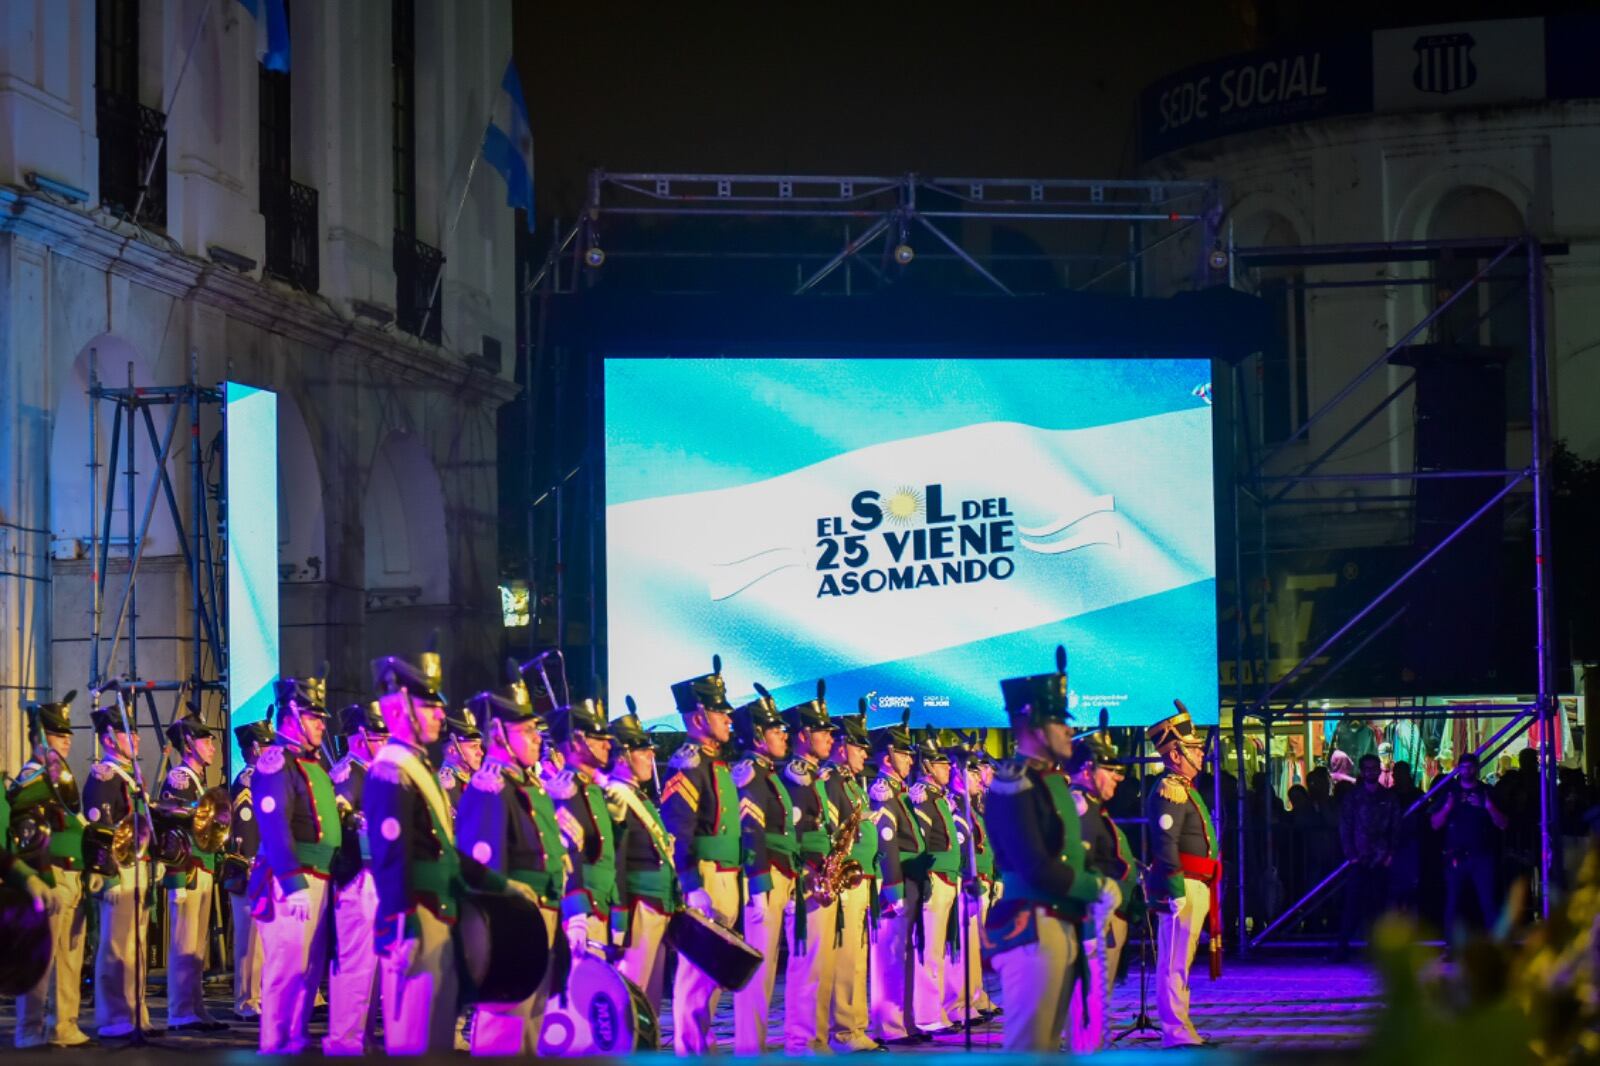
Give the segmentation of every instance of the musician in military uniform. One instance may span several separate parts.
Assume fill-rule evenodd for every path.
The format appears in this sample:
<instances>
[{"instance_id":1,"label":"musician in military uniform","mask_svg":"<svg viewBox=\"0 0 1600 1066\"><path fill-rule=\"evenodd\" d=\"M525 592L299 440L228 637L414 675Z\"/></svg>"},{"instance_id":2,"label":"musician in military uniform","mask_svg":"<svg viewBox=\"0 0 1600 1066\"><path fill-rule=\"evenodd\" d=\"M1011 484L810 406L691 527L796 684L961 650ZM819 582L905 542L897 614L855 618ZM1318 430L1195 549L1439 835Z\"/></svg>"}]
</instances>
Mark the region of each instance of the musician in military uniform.
<instances>
[{"instance_id":1,"label":"musician in military uniform","mask_svg":"<svg viewBox=\"0 0 1600 1066\"><path fill-rule=\"evenodd\" d=\"M913 1008L916 960L913 932L926 897L924 835L908 795L907 779L913 766L915 747L906 721L876 730L873 738L878 773L868 792L878 829L880 885L879 908L872 948L871 979L872 1035L880 1042L896 1045L918 1044L931 1038L917 1030Z\"/></svg>"},{"instance_id":2,"label":"musician in military uniform","mask_svg":"<svg viewBox=\"0 0 1600 1066\"><path fill-rule=\"evenodd\" d=\"M868 1035L868 942L871 912L877 878L879 837L873 820L864 774L872 745L865 725L865 699L858 715L833 718L835 737L831 770L823 781L836 822L844 822L860 811L857 828L849 856L861 873L837 896L840 931L835 953L831 999L831 1048L842 1052L876 1051L880 1045Z\"/></svg>"},{"instance_id":3,"label":"musician in military uniform","mask_svg":"<svg viewBox=\"0 0 1600 1066\"><path fill-rule=\"evenodd\" d=\"M370 765L389 736L376 702L350 704L341 710L338 725L346 746L345 754L329 771L341 817L341 843L329 867L332 884L336 954L329 973L329 1000L342 1006L337 1014L331 1013L322 1048L327 1055L362 1055L373 1049L379 1016L377 958L373 943L378 894L371 874L363 808L365 787Z\"/></svg>"},{"instance_id":4,"label":"musician in military uniform","mask_svg":"<svg viewBox=\"0 0 1600 1066\"><path fill-rule=\"evenodd\" d=\"M785 1050L792 1055L829 1053L829 1024L838 927L838 898L824 880L833 846L833 833L838 821L826 793L827 764L835 742L825 697L825 684L819 680L816 698L786 709L782 716L792 735L794 754L782 773L794 806L794 826L799 849L785 988Z\"/></svg>"},{"instance_id":5,"label":"musician in military uniform","mask_svg":"<svg viewBox=\"0 0 1600 1066\"><path fill-rule=\"evenodd\" d=\"M933 1034L953 1028L944 1006L946 999L948 933L958 890L961 863L953 815L947 791L951 776L951 757L929 737L917 746L918 780L908 792L915 816L921 824L924 848L920 862L916 864L925 891L920 918L921 943L919 947L913 996L915 1025L923 1034Z\"/></svg>"},{"instance_id":6,"label":"musician in military uniform","mask_svg":"<svg viewBox=\"0 0 1600 1066\"><path fill-rule=\"evenodd\" d=\"M450 928L458 916L461 898L469 888L497 891L512 890L534 902L531 888L506 878L457 850L453 811L428 760L427 746L438 741L446 710L439 689L442 676L438 654L428 651L417 664L391 655L375 660L372 668L381 711L390 735L372 763L365 786L366 830L378 900L375 947L379 954L386 1053L406 1056L453 1049L459 983Z\"/></svg>"},{"instance_id":7,"label":"musician in military uniform","mask_svg":"<svg viewBox=\"0 0 1600 1066\"><path fill-rule=\"evenodd\" d=\"M974 738L946 751L952 762L950 804L956 827L956 841L960 864L961 889L956 901L958 931L950 951L952 966L947 970L944 1005L947 1016L958 1025L986 1019L1000 1012L983 987L981 941L983 924L996 891L994 856L984 816L984 754Z\"/></svg>"},{"instance_id":8,"label":"musician in military uniform","mask_svg":"<svg viewBox=\"0 0 1600 1066\"><path fill-rule=\"evenodd\" d=\"M83 792L87 823L85 851L90 871L90 894L99 900L99 935L94 976L97 1034L102 1040L130 1037L135 1030L135 1006L139 1009L138 1028L148 1031L151 1026L143 992L148 952L141 923L152 885L148 850L151 834L146 797L135 766L139 751L136 708L131 702L125 710L118 705L93 711L91 718L103 757L93 765Z\"/></svg>"},{"instance_id":9,"label":"musician in military uniform","mask_svg":"<svg viewBox=\"0 0 1600 1066\"><path fill-rule=\"evenodd\" d=\"M1163 1044L1166 1048L1206 1044L1191 1022L1189 972L1202 930L1209 918L1214 951L1220 951L1220 917L1215 908L1221 867L1218 837L1208 809L1192 782L1204 764L1205 742L1180 702L1179 712L1147 728L1147 738L1162 757L1165 768L1148 797L1146 808L1151 852L1145 892L1157 927L1156 989Z\"/></svg>"},{"instance_id":10,"label":"musician in military uniform","mask_svg":"<svg viewBox=\"0 0 1600 1066\"><path fill-rule=\"evenodd\" d=\"M741 849L747 892L743 913L743 936L764 958L752 981L733 995L734 1053L754 1056L765 1053L771 993L774 988L784 930L784 915L794 896L798 842L794 828L794 803L778 769L788 753L789 736L772 696L758 686L758 698L734 710L733 725L743 755L731 770L740 798Z\"/></svg>"},{"instance_id":11,"label":"musician in military uniform","mask_svg":"<svg viewBox=\"0 0 1600 1066\"><path fill-rule=\"evenodd\" d=\"M1057 672L1001 681L1005 707L1016 737L1017 755L1000 768L989 794L987 819L1003 894L992 906L985 927L985 948L1001 978L1005 1009L1003 1045L1006 1051L1042 1053L1059 1050L1079 957L1078 928L1101 898L1116 891L1113 882L1086 867L1079 815L1068 782L1057 763L1072 753L1064 650L1057 649Z\"/></svg>"},{"instance_id":12,"label":"musician in military uniform","mask_svg":"<svg viewBox=\"0 0 1600 1066\"><path fill-rule=\"evenodd\" d=\"M1122 949L1128 934L1128 914L1137 912L1138 867L1127 837L1112 819L1106 806L1124 775L1124 767L1108 734L1104 730L1078 737L1063 767L1070 779L1087 851L1086 866L1117 883L1115 901L1108 895L1096 903L1084 927L1083 953L1087 963L1085 979L1076 987L1069 1019L1069 1045L1074 1054L1088 1054L1106 1047L1109 1039L1110 1001Z\"/></svg>"},{"instance_id":13,"label":"musician in military uniform","mask_svg":"<svg viewBox=\"0 0 1600 1066\"><path fill-rule=\"evenodd\" d=\"M609 946L609 925L613 907L619 906L616 840L605 794L600 779L610 760L611 744L603 703L587 699L554 710L550 716L550 734L563 751L565 769L547 783L556 806L556 816L576 875L568 886L562 908L564 927L573 962L588 954L590 941Z\"/></svg>"},{"instance_id":14,"label":"musician in military uniform","mask_svg":"<svg viewBox=\"0 0 1600 1066\"><path fill-rule=\"evenodd\" d=\"M630 696L630 712L612 721L613 759L604 793L615 829L618 858L620 902L611 922L621 950L618 970L643 991L653 1010L659 1015L662 1003L666 957L665 934L670 917L682 906L673 861L673 846L654 796L655 747L633 710Z\"/></svg>"},{"instance_id":15,"label":"musician in military uniform","mask_svg":"<svg viewBox=\"0 0 1600 1066\"><path fill-rule=\"evenodd\" d=\"M470 709L463 709L459 718L447 715L444 729L445 737L444 754L438 776L440 786L452 806L457 806L464 791L473 776L481 767L484 756L484 743L477 719Z\"/></svg>"},{"instance_id":16,"label":"musician in military uniform","mask_svg":"<svg viewBox=\"0 0 1600 1066\"><path fill-rule=\"evenodd\" d=\"M79 810L78 785L67 765L72 743L70 707L75 691L57 701L25 703L32 754L8 789L13 835L18 857L26 861L44 883L51 935L51 959L37 986L18 997L14 1040L17 1049L41 1046L76 1047L91 1042L78 1025L87 916L82 885L84 822ZM50 835L43 850L24 852L25 834L17 832L29 820ZM54 1011L47 1019L47 1008L53 995Z\"/></svg>"},{"instance_id":17,"label":"musician in military uniform","mask_svg":"<svg viewBox=\"0 0 1600 1066\"><path fill-rule=\"evenodd\" d=\"M461 851L488 869L527 886L536 897L547 940L553 944L567 887L566 851L553 802L540 778L539 769L548 724L535 710L520 679L505 692L481 691L467 705L486 733L486 759L465 790L457 812L457 843ZM554 968L535 991L519 1003L483 1003L478 1006L472 1027L471 1048L474 1055L529 1055L535 1053Z\"/></svg>"},{"instance_id":18,"label":"musician in military uniform","mask_svg":"<svg viewBox=\"0 0 1600 1066\"><path fill-rule=\"evenodd\" d=\"M741 846L738 792L721 752L731 733L731 711L719 657L713 657L713 672L672 685L672 693L690 740L671 758L661 801L663 819L674 844L674 863L686 907L730 929L739 916ZM709 1032L722 989L712 977L680 954L673 989L674 1047L679 1055L701 1055L711 1050Z\"/></svg>"},{"instance_id":19,"label":"musician in military uniform","mask_svg":"<svg viewBox=\"0 0 1600 1066\"><path fill-rule=\"evenodd\" d=\"M194 832L187 832L188 846L184 862L167 865L163 885L167 891L168 923L167 977L169 1030L218 1031L229 1027L211 1016L204 1002L203 984L219 852L204 850ZM173 721L167 729L167 740L180 759L166 777L159 794L159 809L186 810L192 824L194 809L206 792L206 769L215 761L217 748L215 734L198 715L190 713Z\"/></svg>"},{"instance_id":20,"label":"musician in military uniform","mask_svg":"<svg viewBox=\"0 0 1600 1066\"><path fill-rule=\"evenodd\" d=\"M221 882L228 895L231 909L234 965L234 1013L241 1021L259 1017L263 950L253 913L254 902L248 891L249 875L259 850L259 828L255 818L252 783L254 768L260 752L273 738L270 722L263 720L235 727L234 734L245 766L236 776L230 787L231 820Z\"/></svg>"},{"instance_id":21,"label":"musician in military uniform","mask_svg":"<svg viewBox=\"0 0 1600 1066\"><path fill-rule=\"evenodd\" d=\"M331 918L331 863L342 842L342 827L334 788L320 757L329 717L324 705L325 684L322 678L282 678L274 684L277 733L258 755L252 782L261 847L249 890L255 901L256 926L263 943L260 1049L263 1054L300 1054L309 1048L308 1022L326 964L327 928ZM338 1014L344 1004L330 1003L330 1014Z\"/></svg>"}]
</instances>

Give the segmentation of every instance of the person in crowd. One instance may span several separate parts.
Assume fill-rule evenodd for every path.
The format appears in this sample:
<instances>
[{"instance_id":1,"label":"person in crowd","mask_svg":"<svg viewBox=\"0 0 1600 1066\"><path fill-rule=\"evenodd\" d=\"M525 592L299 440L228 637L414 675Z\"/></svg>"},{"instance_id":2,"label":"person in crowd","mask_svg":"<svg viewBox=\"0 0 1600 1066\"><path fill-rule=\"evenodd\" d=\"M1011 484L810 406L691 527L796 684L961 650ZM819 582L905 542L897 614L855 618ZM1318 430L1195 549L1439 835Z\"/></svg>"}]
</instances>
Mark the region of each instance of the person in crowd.
<instances>
[{"instance_id":1,"label":"person in crowd","mask_svg":"<svg viewBox=\"0 0 1600 1066\"><path fill-rule=\"evenodd\" d=\"M1494 801L1487 786L1479 780L1479 757L1470 751L1459 758L1455 779L1445 787L1429 818L1434 829L1442 832L1446 877L1445 928L1452 943L1458 943L1464 924L1463 902L1469 893L1477 904L1478 920L1482 927L1492 927L1498 919L1500 908L1496 858L1501 835L1510 822Z\"/></svg>"},{"instance_id":2,"label":"person in crowd","mask_svg":"<svg viewBox=\"0 0 1600 1066\"><path fill-rule=\"evenodd\" d=\"M1366 754L1360 761L1360 782L1346 794L1340 810L1340 838L1345 858L1351 865L1346 875L1342 921L1336 961L1344 961L1348 956L1350 941L1354 935L1364 934L1372 919L1384 903L1400 812L1393 792L1381 786L1382 763L1377 754Z\"/></svg>"}]
</instances>

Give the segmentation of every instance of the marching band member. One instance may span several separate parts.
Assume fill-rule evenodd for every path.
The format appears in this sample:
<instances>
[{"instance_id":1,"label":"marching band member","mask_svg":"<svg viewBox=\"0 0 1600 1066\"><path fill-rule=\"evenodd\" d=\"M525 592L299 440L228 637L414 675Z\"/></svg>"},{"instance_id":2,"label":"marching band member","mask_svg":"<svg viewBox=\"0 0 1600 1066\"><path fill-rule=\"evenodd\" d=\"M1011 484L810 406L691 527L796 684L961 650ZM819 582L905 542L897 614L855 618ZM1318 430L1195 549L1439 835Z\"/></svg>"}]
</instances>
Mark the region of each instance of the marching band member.
<instances>
[{"instance_id":1,"label":"marching band member","mask_svg":"<svg viewBox=\"0 0 1600 1066\"><path fill-rule=\"evenodd\" d=\"M765 1053L769 1010L783 937L785 912L794 897L798 840L795 834L795 809L789 791L778 772L778 764L787 756L789 737L775 703L765 689L758 687L758 698L734 711L733 723L745 757L732 768L732 778L739 791L743 862L748 892L743 914L745 939L764 956L757 973L744 988L734 993L735 1054L756 1055Z\"/></svg>"},{"instance_id":2,"label":"marching band member","mask_svg":"<svg viewBox=\"0 0 1600 1066\"><path fill-rule=\"evenodd\" d=\"M168 928L167 977L169 1030L220 1031L230 1027L211 1016L204 1002L203 983L216 874L219 853L201 850L191 833L188 862L183 866L168 866L163 882L168 898ZM216 758L216 735L192 712L172 722L167 731L168 740L181 759L170 771L159 794L162 801L191 807L206 793L205 771Z\"/></svg>"},{"instance_id":3,"label":"marching band member","mask_svg":"<svg viewBox=\"0 0 1600 1066\"><path fill-rule=\"evenodd\" d=\"M487 732L486 758L462 796L457 816L458 848L490 870L527 886L536 898L547 938L553 945L567 882L566 853L555 805L540 779L539 770L547 723L535 711L519 679L506 694L483 691L468 701L476 719ZM535 992L519 1003L479 1004L473 1023L470 1049L474 1055L526 1055L536 1053L553 966Z\"/></svg>"},{"instance_id":4,"label":"marching band member","mask_svg":"<svg viewBox=\"0 0 1600 1066\"><path fill-rule=\"evenodd\" d=\"M608 946L612 908L620 905L617 886L617 856L614 827L599 779L610 760L611 744L603 703L588 699L554 710L550 716L550 734L563 751L566 769L550 780L548 788L556 804L556 816L577 875L568 886L562 906L563 924L573 963L589 953L589 941Z\"/></svg>"},{"instance_id":5,"label":"marching band member","mask_svg":"<svg viewBox=\"0 0 1600 1066\"><path fill-rule=\"evenodd\" d=\"M1106 808L1125 772L1109 736L1102 730L1077 739L1063 768L1070 777L1087 853L1086 866L1119 884L1114 905L1108 895L1095 904L1083 929L1088 938L1083 946L1088 965L1086 977L1076 988L1070 1012L1068 1037L1073 1054L1088 1054L1108 1046L1110 1018L1110 998L1128 928L1127 913L1133 906L1138 871L1128 839L1112 820Z\"/></svg>"},{"instance_id":6,"label":"marching band member","mask_svg":"<svg viewBox=\"0 0 1600 1066\"><path fill-rule=\"evenodd\" d=\"M869 916L875 891L879 840L876 824L870 816L870 802L863 776L869 756L871 743L865 725L865 699L861 700L861 714L833 719L836 733L832 769L825 779L828 802L840 822L859 809L863 814L850 855L863 872L838 898L841 931L835 954L831 1001L832 1049L849 1052L877 1050L880 1045L866 1034L869 1018L867 997Z\"/></svg>"},{"instance_id":7,"label":"marching band member","mask_svg":"<svg viewBox=\"0 0 1600 1066\"><path fill-rule=\"evenodd\" d=\"M341 1005L338 1012L331 1011L322 1047L326 1055L360 1055L372 1050L379 1016L377 957L374 948L374 928L377 909L377 892L370 867L370 853L363 827L365 788L370 766L389 735L376 702L349 704L340 712L339 729L346 742L346 754L329 770L341 816L341 845L331 864L336 955L329 973L329 1002Z\"/></svg>"},{"instance_id":8,"label":"marching band member","mask_svg":"<svg viewBox=\"0 0 1600 1066\"><path fill-rule=\"evenodd\" d=\"M134 1008L140 1009L138 1028L149 1032L150 1023L142 987L147 975L148 953L143 931L137 928L152 883L148 851L151 831L146 797L139 785L133 764L139 753L136 707L130 703L125 714L119 705L95 710L90 717L102 750L102 758L94 764L84 791L85 814L89 824L85 848L90 870L90 894L99 899L99 934L94 977L97 1034L102 1040L131 1037L135 1029Z\"/></svg>"},{"instance_id":9,"label":"marching band member","mask_svg":"<svg viewBox=\"0 0 1600 1066\"><path fill-rule=\"evenodd\" d=\"M1164 1047L1192 1046L1206 1043L1191 1023L1189 971L1203 926L1211 916L1210 932L1219 946L1220 918L1214 911L1216 889L1221 867L1217 835L1208 809L1192 782L1204 763L1205 740L1196 733L1190 714L1179 704L1179 712L1147 728L1147 737L1162 757L1166 768L1148 798L1146 811L1152 848L1146 884L1149 907L1157 922L1157 999Z\"/></svg>"},{"instance_id":10,"label":"marching band member","mask_svg":"<svg viewBox=\"0 0 1600 1066\"><path fill-rule=\"evenodd\" d=\"M309 1047L308 1023L326 963L328 923L331 919L330 879L332 862L342 843L342 825L334 786L321 760L321 747L328 723L324 678L283 678L275 682L276 736L259 753L251 782L261 849L251 880L256 926L263 945L260 1045L262 1054L300 1054ZM345 1005L333 1001L329 1014L337 1017Z\"/></svg>"},{"instance_id":11,"label":"marching band member","mask_svg":"<svg viewBox=\"0 0 1600 1066\"><path fill-rule=\"evenodd\" d=\"M23 855L46 887L52 951L50 963L36 987L18 997L14 1042L17 1049L40 1046L77 1047L91 1042L78 1025L87 916L82 882L84 821L77 808L77 785L67 765L73 739L69 708L76 692L69 692L59 701L24 704L32 753L7 792L14 812L29 804L29 794L41 793L38 816L49 819L50 838L42 856ZM47 1001L54 995L54 1010L47 1024Z\"/></svg>"},{"instance_id":12,"label":"marching band member","mask_svg":"<svg viewBox=\"0 0 1600 1066\"><path fill-rule=\"evenodd\" d=\"M953 766L950 804L956 824L956 840L961 868L961 893L957 901L959 916L955 927L960 931L951 946L952 969L947 971L945 1002L946 1015L957 1024L968 1024L994 1016L999 1010L983 988L981 950L982 930L996 887L993 851L984 816L983 754L974 741L949 751ZM966 816L970 805L971 823Z\"/></svg>"},{"instance_id":13,"label":"marching band member","mask_svg":"<svg viewBox=\"0 0 1600 1066\"><path fill-rule=\"evenodd\" d=\"M270 722L263 720L235 727L234 732L245 766L236 776L230 788L232 813L227 853L234 858L234 867L224 860L224 868L232 871L223 877L222 886L228 894L232 918L234 969L234 1011L237 1018L244 1020L258 1018L260 1010L261 971L263 955L262 943L254 922L253 900L248 891L249 873L259 851L259 827L255 819L252 784L255 766L260 752L273 738Z\"/></svg>"},{"instance_id":14,"label":"marching band member","mask_svg":"<svg viewBox=\"0 0 1600 1066\"><path fill-rule=\"evenodd\" d=\"M832 832L838 821L826 795L827 761L835 742L825 697L825 685L819 680L817 697L782 712L797 750L782 774L794 804L794 829L798 837L799 861L785 985L785 1050L790 1055L827 1054L829 1048L829 1025L838 932L838 899L805 891L805 877L820 876L832 848Z\"/></svg>"},{"instance_id":15,"label":"marching band member","mask_svg":"<svg viewBox=\"0 0 1600 1066\"><path fill-rule=\"evenodd\" d=\"M613 761L605 794L617 835L618 867L622 873L620 914L613 912L613 926L621 938L622 953L617 969L644 992L653 1010L661 1013L666 957L665 934L670 917L682 906L673 861L673 845L652 792L655 775L655 747L633 712L612 721Z\"/></svg>"},{"instance_id":16,"label":"marching band member","mask_svg":"<svg viewBox=\"0 0 1600 1066\"><path fill-rule=\"evenodd\" d=\"M910 712L900 724L876 730L874 738L878 775L868 791L879 833L880 903L871 955L871 1010L873 1037L880 1042L895 1045L917 1044L931 1039L916 1029L912 997L916 982L913 974L916 962L912 931L919 920L927 886L923 883L925 847L921 827L911 807L906 782L912 767L915 748L907 724Z\"/></svg>"},{"instance_id":17,"label":"marching band member","mask_svg":"<svg viewBox=\"0 0 1600 1066\"><path fill-rule=\"evenodd\" d=\"M454 1044L458 982L451 932L462 896L469 887L500 892L509 888L535 902L532 889L510 881L457 850L452 810L427 755L427 745L438 742L445 716L439 655L428 651L417 665L393 655L374 660L373 673L381 710L390 735L371 765L365 788L366 831L378 898L375 945L380 957L385 1048L389 1055L411 1055L452 1050Z\"/></svg>"},{"instance_id":18,"label":"marching band member","mask_svg":"<svg viewBox=\"0 0 1600 1066\"><path fill-rule=\"evenodd\" d=\"M661 803L664 822L674 843L674 864L686 906L730 929L736 922L740 906L740 837L738 792L720 750L730 737L732 708L728 701L719 657L713 657L713 672L672 685L672 693L690 739L670 760L671 775L663 787ZM721 991L714 979L680 955L673 989L674 1046L678 1055L701 1055L711 1050L711 1026Z\"/></svg>"},{"instance_id":19,"label":"marching band member","mask_svg":"<svg viewBox=\"0 0 1600 1066\"><path fill-rule=\"evenodd\" d=\"M1016 735L1017 755L1000 769L989 797L988 821L1004 895L991 908L985 929L985 948L1001 978L1005 1005L1003 1046L1008 1052L1057 1052L1066 1020L1079 950L1077 928L1102 896L1115 890L1114 883L1085 867L1079 817L1066 777L1056 767L1071 751L1064 650L1057 648L1057 672L1001 681L1006 710Z\"/></svg>"},{"instance_id":20,"label":"marching band member","mask_svg":"<svg viewBox=\"0 0 1600 1066\"><path fill-rule=\"evenodd\" d=\"M919 866L926 894L921 909L921 942L913 996L915 1025L924 1034L935 1034L953 1027L944 1007L946 996L948 932L960 877L960 861L953 814L946 792L951 776L951 759L930 737L918 747L919 779L909 793L915 816L921 823L925 854Z\"/></svg>"},{"instance_id":21,"label":"marching band member","mask_svg":"<svg viewBox=\"0 0 1600 1066\"><path fill-rule=\"evenodd\" d=\"M452 808L457 806L464 791L473 776L481 767L484 756L484 743L477 719L470 709L463 709L459 718L446 716L444 731L446 737L442 763L438 776L439 784Z\"/></svg>"}]
</instances>

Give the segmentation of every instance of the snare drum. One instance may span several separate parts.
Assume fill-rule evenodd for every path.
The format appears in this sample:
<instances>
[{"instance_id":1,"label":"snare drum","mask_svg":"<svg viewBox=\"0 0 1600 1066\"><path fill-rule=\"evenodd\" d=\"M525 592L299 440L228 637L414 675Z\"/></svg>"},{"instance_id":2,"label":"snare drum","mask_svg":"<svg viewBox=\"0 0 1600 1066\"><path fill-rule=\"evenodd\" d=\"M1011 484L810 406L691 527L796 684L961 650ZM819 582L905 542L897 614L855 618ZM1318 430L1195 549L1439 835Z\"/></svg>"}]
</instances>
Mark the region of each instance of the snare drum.
<instances>
[{"instance_id":1,"label":"snare drum","mask_svg":"<svg viewBox=\"0 0 1600 1066\"><path fill-rule=\"evenodd\" d=\"M659 1022L643 991L601 959L591 956L576 960L564 995L551 998L547 1003L537 1050L541 1056L576 1056L621 1054L637 1050L656 1051L660 1046Z\"/></svg>"},{"instance_id":2,"label":"snare drum","mask_svg":"<svg viewBox=\"0 0 1600 1066\"><path fill-rule=\"evenodd\" d=\"M735 932L692 910L685 909L678 912L670 919L666 933L667 943L729 992L741 991L757 972L763 960L763 953L748 943Z\"/></svg>"}]
</instances>

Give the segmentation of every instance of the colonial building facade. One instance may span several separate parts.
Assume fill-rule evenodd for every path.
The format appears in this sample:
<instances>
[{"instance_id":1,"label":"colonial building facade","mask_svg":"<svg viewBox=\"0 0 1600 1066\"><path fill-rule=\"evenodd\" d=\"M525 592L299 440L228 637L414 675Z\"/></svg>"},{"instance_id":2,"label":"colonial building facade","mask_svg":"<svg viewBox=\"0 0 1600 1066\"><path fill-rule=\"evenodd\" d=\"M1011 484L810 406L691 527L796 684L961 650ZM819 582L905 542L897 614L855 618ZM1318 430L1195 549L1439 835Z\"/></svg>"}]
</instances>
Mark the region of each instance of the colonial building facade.
<instances>
[{"instance_id":1,"label":"colonial building facade","mask_svg":"<svg viewBox=\"0 0 1600 1066\"><path fill-rule=\"evenodd\" d=\"M0 700L0 765L14 769L22 757L21 702L86 685L91 594L91 464L108 462L109 425L92 435L87 394L91 364L106 385L166 385L233 380L278 393L282 671L296 675L331 662L330 702L364 698L369 657L387 650L418 649L437 628L453 687L491 679L501 643L496 562L496 411L510 396L515 324L514 217L497 174L482 166L467 180L510 49L511 13L507 0L288 0L291 55L287 74L258 62L256 23L235 0L73 0L7 6L0 42ZM157 508L139 575L139 676L182 679L192 672L190 584L172 522ZM180 440L169 461L181 513L192 516L188 448L210 448L218 420L213 409L198 440ZM116 601L127 578L127 543L114 539L106 587ZM115 539L127 522L120 492L111 516ZM154 454L141 444L135 466L147 476ZM252 506L247 494L231 494L232 514ZM103 673L125 671L125 648Z\"/></svg>"}]
</instances>

